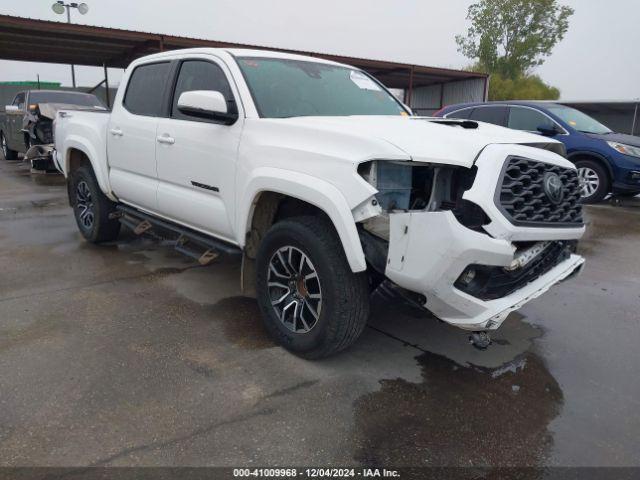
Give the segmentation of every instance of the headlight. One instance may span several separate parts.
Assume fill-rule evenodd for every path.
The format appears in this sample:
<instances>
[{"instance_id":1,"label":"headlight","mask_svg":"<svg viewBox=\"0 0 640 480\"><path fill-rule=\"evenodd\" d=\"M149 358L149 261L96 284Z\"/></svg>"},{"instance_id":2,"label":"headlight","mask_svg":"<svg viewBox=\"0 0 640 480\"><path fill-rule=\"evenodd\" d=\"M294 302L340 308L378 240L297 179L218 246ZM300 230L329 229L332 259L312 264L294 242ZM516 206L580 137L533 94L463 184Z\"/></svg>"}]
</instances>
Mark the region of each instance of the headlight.
<instances>
[{"instance_id":1,"label":"headlight","mask_svg":"<svg viewBox=\"0 0 640 480\"><path fill-rule=\"evenodd\" d=\"M362 164L359 168L359 174L379 192L376 196L383 210L408 210L410 206L410 199L412 188L412 174L413 164L406 162L380 161L373 161Z\"/></svg>"},{"instance_id":2,"label":"headlight","mask_svg":"<svg viewBox=\"0 0 640 480\"><path fill-rule=\"evenodd\" d=\"M607 143L614 149L618 152L623 154L640 158L640 147L636 147L628 145L615 142L608 141Z\"/></svg>"}]
</instances>

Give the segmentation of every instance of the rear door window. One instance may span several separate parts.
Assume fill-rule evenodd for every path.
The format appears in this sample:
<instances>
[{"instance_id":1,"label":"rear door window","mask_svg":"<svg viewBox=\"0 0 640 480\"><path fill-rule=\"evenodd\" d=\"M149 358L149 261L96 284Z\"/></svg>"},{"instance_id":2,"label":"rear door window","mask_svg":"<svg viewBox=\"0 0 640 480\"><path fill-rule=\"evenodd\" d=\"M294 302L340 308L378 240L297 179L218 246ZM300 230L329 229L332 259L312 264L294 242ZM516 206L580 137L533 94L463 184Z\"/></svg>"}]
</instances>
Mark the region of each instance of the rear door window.
<instances>
[{"instance_id":1,"label":"rear door window","mask_svg":"<svg viewBox=\"0 0 640 480\"><path fill-rule=\"evenodd\" d=\"M513 129L532 132L538 132L538 127L553 128L555 124L550 118L538 111L530 108L516 107L511 107L509 115L508 127Z\"/></svg>"},{"instance_id":2,"label":"rear door window","mask_svg":"<svg viewBox=\"0 0 640 480\"><path fill-rule=\"evenodd\" d=\"M181 94L188 91L202 90L215 91L222 93L228 104L233 101L233 97L229 83L222 69L217 65L209 61L201 60L187 60L182 63L176 84L173 98L171 114L172 118L192 120L203 120L181 113L177 107L178 101ZM228 105L229 110L232 111L233 105Z\"/></svg>"},{"instance_id":3,"label":"rear door window","mask_svg":"<svg viewBox=\"0 0 640 480\"><path fill-rule=\"evenodd\" d=\"M475 108L469 118L470 119L502 126L506 126L507 107L499 106L487 106Z\"/></svg>"},{"instance_id":4,"label":"rear door window","mask_svg":"<svg viewBox=\"0 0 640 480\"><path fill-rule=\"evenodd\" d=\"M142 65L136 67L132 73L128 84L123 103L124 107L133 114L157 117L161 115L163 111L165 86L167 81L170 70L170 63L167 62Z\"/></svg>"},{"instance_id":5,"label":"rear door window","mask_svg":"<svg viewBox=\"0 0 640 480\"><path fill-rule=\"evenodd\" d=\"M446 116L447 118L458 119L469 119L469 118L472 113L474 109L472 108L467 108L461 110L455 111L451 113Z\"/></svg>"}]
</instances>

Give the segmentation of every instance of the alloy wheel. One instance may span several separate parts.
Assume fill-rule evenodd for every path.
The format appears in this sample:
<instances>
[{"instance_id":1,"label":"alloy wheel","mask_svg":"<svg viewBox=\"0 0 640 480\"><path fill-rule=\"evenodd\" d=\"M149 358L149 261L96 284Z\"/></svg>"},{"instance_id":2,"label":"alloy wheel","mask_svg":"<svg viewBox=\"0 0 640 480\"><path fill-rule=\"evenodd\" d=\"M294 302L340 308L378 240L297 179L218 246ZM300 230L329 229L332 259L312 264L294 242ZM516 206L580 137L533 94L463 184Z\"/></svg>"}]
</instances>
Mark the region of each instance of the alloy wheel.
<instances>
[{"instance_id":1,"label":"alloy wheel","mask_svg":"<svg viewBox=\"0 0 640 480\"><path fill-rule=\"evenodd\" d=\"M3 155L6 161L8 154L8 148L6 140L4 134L0 134L0 138L2 149Z\"/></svg>"},{"instance_id":2,"label":"alloy wheel","mask_svg":"<svg viewBox=\"0 0 640 480\"><path fill-rule=\"evenodd\" d=\"M80 222L84 229L89 230L92 228L95 216L94 211L94 205L89 187L85 180L81 180L76 187L76 207L78 210L78 217Z\"/></svg>"},{"instance_id":3,"label":"alloy wheel","mask_svg":"<svg viewBox=\"0 0 640 480\"><path fill-rule=\"evenodd\" d=\"M285 246L280 248L274 253L269 262L267 280L268 291L272 306L278 318L286 328L295 333L307 333L313 329L318 322L322 306L322 292L319 277L315 267L307 255L294 246Z\"/></svg>"},{"instance_id":4,"label":"alloy wheel","mask_svg":"<svg viewBox=\"0 0 640 480\"><path fill-rule=\"evenodd\" d=\"M600 185L600 179L596 171L588 167L579 167L578 170L578 175L581 187L581 193L583 198L591 197L598 189Z\"/></svg>"}]
</instances>

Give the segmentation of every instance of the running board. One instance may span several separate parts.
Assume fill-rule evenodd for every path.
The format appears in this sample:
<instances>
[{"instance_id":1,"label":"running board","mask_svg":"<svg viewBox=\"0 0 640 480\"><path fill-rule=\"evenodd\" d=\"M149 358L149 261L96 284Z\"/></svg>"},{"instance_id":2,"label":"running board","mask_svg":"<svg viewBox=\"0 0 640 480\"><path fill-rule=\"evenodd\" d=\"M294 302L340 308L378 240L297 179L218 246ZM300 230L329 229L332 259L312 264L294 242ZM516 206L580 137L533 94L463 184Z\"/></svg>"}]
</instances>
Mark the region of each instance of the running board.
<instances>
[{"instance_id":1,"label":"running board","mask_svg":"<svg viewBox=\"0 0 640 480\"><path fill-rule=\"evenodd\" d=\"M169 240L176 251L195 259L202 265L206 265L222 254L227 255L241 255L242 251L239 247L173 223L142 212L134 208L119 204L116 211L109 218L117 218L121 223L129 228L137 235L148 234L157 239Z\"/></svg>"}]
</instances>

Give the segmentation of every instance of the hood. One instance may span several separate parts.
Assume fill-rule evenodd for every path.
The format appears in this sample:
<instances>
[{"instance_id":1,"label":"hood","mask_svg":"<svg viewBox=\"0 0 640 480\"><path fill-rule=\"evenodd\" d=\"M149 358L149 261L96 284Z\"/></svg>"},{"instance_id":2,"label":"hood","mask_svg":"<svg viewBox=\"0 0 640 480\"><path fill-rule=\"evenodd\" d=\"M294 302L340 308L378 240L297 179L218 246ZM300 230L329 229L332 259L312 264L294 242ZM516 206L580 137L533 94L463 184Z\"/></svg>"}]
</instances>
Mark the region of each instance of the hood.
<instances>
[{"instance_id":1,"label":"hood","mask_svg":"<svg viewBox=\"0 0 640 480\"><path fill-rule=\"evenodd\" d=\"M46 102L38 103L38 107L40 114L40 116L51 119L55 119L56 115L59 110L90 110L107 111L107 109L103 107L89 106L83 106L72 104L56 103Z\"/></svg>"},{"instance_id":2,"label":"hood","mask_svg":"<svg viewBox=\"0 0 640 480\"><path fill-rule=\"evenodd\" d=\"M283 119L263 119L262 121L275 122L292 126L305 127L329 133L333 132L340 135L349 134L360 138L387 142L415 161L439 163L471 167L479 153L489 144L519 144L539 147L561 154L565 151L560 142L540 136L480 122L470 121L464 122L428 117L378 116L347 116L345 117L295 117ZM462 123L466 125L473 128L463 128Z\"/></svg>"},{"instance_id":3,"label":"hood","mask_svg":"<svg viewBox=\"0 0 640 480\"><path fill-rule=\"evenodd\" d=\"M605 134L585 134L589 137L606 141L611 141L636 147L640 147L640 137L626 134L616 133L611 133Z\"/></svg>"}]
</instances>

